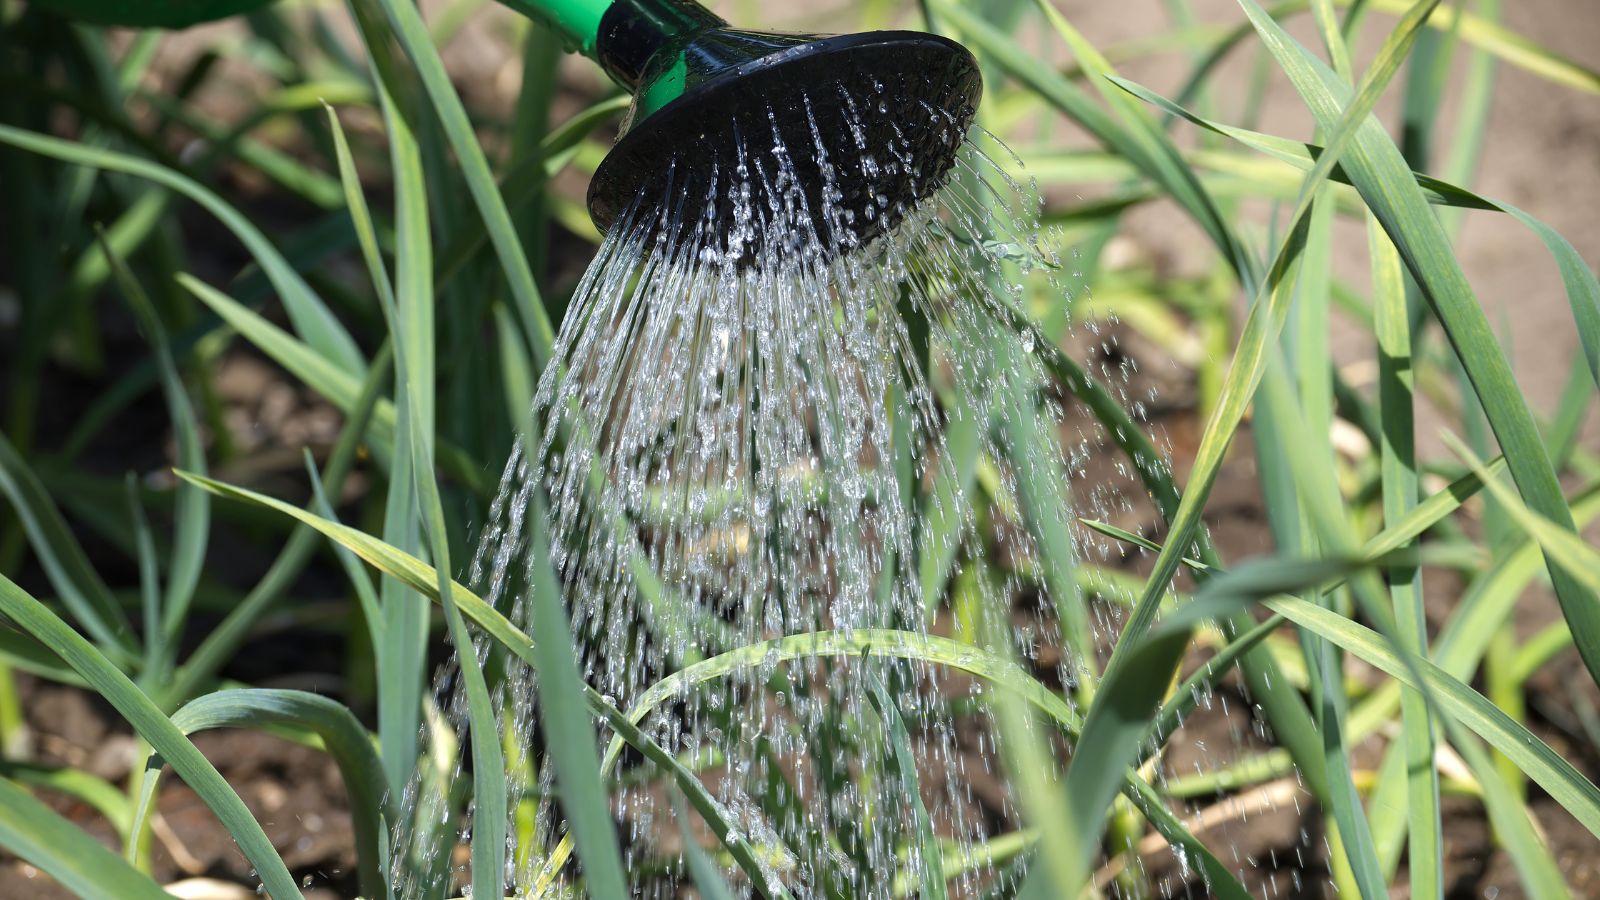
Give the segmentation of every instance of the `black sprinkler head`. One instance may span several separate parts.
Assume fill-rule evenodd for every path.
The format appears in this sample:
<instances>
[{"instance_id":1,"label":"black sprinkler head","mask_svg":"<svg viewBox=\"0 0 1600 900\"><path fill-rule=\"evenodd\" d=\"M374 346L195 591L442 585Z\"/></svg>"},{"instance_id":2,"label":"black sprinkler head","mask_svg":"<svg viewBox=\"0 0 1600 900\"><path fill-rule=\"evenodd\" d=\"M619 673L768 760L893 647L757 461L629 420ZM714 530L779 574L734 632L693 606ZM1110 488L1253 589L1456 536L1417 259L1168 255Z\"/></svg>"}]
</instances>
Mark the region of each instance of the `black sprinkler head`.
<instances>
[{"instance_id":1,"label":"black sprinkler head","mask_svg":"<svg viewBox=\"0 0 1600 900\"><path fill-rule=\"evenodd\" d=\"M736 185L743 180L783 196L791 228L809 234L781 236L790 246L809 237L829 254L865 244L894 225L907 210L945 184L979 100L981 79L975 59L963 46L942 37L918 32L890 31L831 36L775 34L734 30L697 6L673 0L647 0L653 10L646 16L637 4L615 2L602 25L598 45L600 59L618 80L635 88L635 103L620 139L595 172L588 194L589 213L604 232L630 209L666 221L708 226L732 251L748 259L771 234L753 236L743 227ZM678 31L675 37L661 37L663 20ZM782 186L779 171L792 171L792 181Z\"/></svg>"}]
</instances>

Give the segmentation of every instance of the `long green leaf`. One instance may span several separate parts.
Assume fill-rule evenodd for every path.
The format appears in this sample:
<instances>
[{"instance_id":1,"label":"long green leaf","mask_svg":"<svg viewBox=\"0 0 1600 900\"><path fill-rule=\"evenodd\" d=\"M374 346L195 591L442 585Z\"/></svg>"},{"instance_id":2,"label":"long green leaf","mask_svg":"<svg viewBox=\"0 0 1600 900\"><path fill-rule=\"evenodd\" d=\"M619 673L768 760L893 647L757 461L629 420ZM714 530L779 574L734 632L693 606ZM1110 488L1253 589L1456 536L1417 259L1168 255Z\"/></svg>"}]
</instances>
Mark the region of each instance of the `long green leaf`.
<instances>
[{"instance_id":1,"label":"long green leaf","mask_svg":"<svg viewBox=\"0 0 1600 900\"><path fill-rule=\"evenodd\" d=\"M1451 676L1430 661L1414 657L1405 660L1391 649L1390 643L1378 634L1333 612L1295 598L1278 598L1265 601L1267 608L1312 631L1409 686L1419 689L1425 685L1442 713L1463 724L1509 758L1592 833L1600 837L1600 791L1567 760L1464 683ZM1423 680L1419 683L1413 671L1421 671Z\"/></svg>"},{"instance_id":2,"label":"long green leaf","mask_svg":"<svg viewBox=\"0 0 1600 900\"><path fill-rule=\"evenodd\" d=\"M259 349L346 414L352 413L361 388L360 378L338 369L305 344L227 294L185 273L177 277L178 283L191 292ZM441 442L437 450L441 468L481 495L491 488L480 467L457 448ZM379 397L372 413L372 432L370 439L381 461L393 458L396 437L397 409L391 400Z\"/></svg>"},{"instance_id":3,"label":"long green leaf","mask_svg":"<svg viewBox=\"0 0 1600 900\"><path fill-rule=\"evenodd\" d=\"M1563 528L1532 510L1508 488L1485 474L1480 460L1460 440L1446 432L1443 437L1448 447L1471 466L1484 479L1489 490L1502 507L1541 547L1546 555L1571 571L1576 579L1592 591L1600 592L1600 552L1591 547L1573 530Z\"/></svg>"},{"instance_id":4,"label":"long green leaf","mask_svg":"<svg viewBox=\"0 0 1600 900\"><path fill-rule=\"evenodd\" d=\"M540 717L547 734L553 735L549 747L567 816L592 890L601 895L623 890L621 856L596 754L596 738L583 702L585 686L579 671L570 622L561 601L561 587L548 556L549 540L544 510L537 505L532 516L530 540L536 549L530 587L532 620L535 633L544 636L533 647L534 665L539 674ZM769 880L763 876L757 885L765 894Z\"/></svg>"},{"instance_id":5,"label":"long green leaf","mask_svg":"<svg viewBox=\"0 0 1600 900\"><path fill-rule=\"evenodd\" d=\"M979 53L1084 127L1107 148L1138 166L1147 176L1164 187L1205 230L1245 284L1253 283L1254 263L1232 233L1228 225L1189 168L1181 163L1164 136L1134 124L1128 127L1090 99L1088 95L1050 67L1039 65L1036 59L991 24L949 0L929 0L943 20L950 22Z\"/></svg>"},{"instance_id":6,"label":"long green leaf","mask_svg":"<svg viewBox=\"0 0 1600 900\"><path fill-rule=\"evenodd\" d=\"M276 898L297 898L302 896L281 858L246 806L218 772L160 709L103 655L45 607L0 574L0 612L52 650L107 700L174 768L218 818L262 878L263 886Z\"/></svg>"},{"instance_id":7,"label":"long green leaf","mask_svg":"<svg viewBox=\"0 0 1600 900\"><path fill-rule=\"evenodd\" d=\"M1516 218L1539 238L1558 266L1573 314L1585 361L1596 384L1600 384L1600 282L1571 242L1547 224L1514 205L1481 195L1428 175L1412 172L1412 177L1428 203L1458 209L1471 209L1502 212ZM1205 129L1231 138L1249 147L1302 170L1309 170L1324 150L1320 147L1220 123L1197 115L1141 85L1121 79L1112 79L1131 94ZM1353 184L1352 175L1342 166L1336 166L1330 177L1342 183Z\"/></svg>"},{"instance_id":8,"label":"long green leaf","mask_svg":"<svg viewBox=\"0 0 1600 900\"><path fill-rule=\"evenodd\" d=\"M1561 900L1573 896L1564 880L1552 848L1548 847L1535 826L1531 807L1507 783L1490 756L1473 736L1458 723L1446 721L1452 743L1466 761L1483 790L1484 804L1498 841L1505 847L1531 896Z\"/></svg>"},{"instance_id":9,"label":"long green leaf","mask_svg":"<svg viewBox=\"0 0 1600 900\"><path fill-rule=\"evenodd\" d=\"M674 809L690 873L696 889L704 900L733 900L734 894L715 865L700 846L689 826L688 816L681 802L674 799Z\"/></svg>"},{"instance_id":10,"label":"long green leaf","mask_svg":"<svg viewBox=\"0 0 1600 900\"><path fill-rule=\"evenodd\" d=\"M187 196L218 218L244 244L278 291L297 331L321 358L348 374L365 370L364 360L353 339L313 291L249 219L204 186L175 171L140 158L0 125L0 142L67 162L126 174L145 179Z\"/></svg>"},{"instance_id":11,"label":"long green leaf","mask_svg":"<svg viewBox=\"0 0 1600 900\"><path fill-rule=\"evenodd\" d=\"M608 121L626 110L631 97L622 94L599 102L581 111L545 136L536 154L531 154L506 175L499 187L508 211L514 216L542 195L542 191L548 180L570 165L584 138ZM466 221L459 231L449 235L438 254L436 282L443 285L473 260L489 236L483 218Z\"/></svg>"},{"instance_id":12,"label":"long green leaf","mask_svg":"<svg viewBox=\"0 0 1600 900\"><path fill-rule=\"evenodd\" d=\"M167 586L162 600L159 632L146 633L144 639L159 649L152 657L155 670L148 677L161 679L172 664L203 565L210 529L210 498L202 489L180 482L175 491L174 539ZM136 315L151 344L176 440L178 467L205 474L206 462L197 419L173 358L167 335L150 299L119 254L102 238L101 247L115 280Z\"/></svg>"},{"instance_id":13,"label":"long green leaf","mask_svg":"<svg viewBox=\"0 0 1600 900\"><path fill-rule=\"evenodd\" d=\"M1361 88L1344 115L1324 124L1330 144L1307 175L1285 239L1248 316L1217 407L1207 423L1198 448L1188 489L1171 521L1171 534L1143 593L1119 640L1107 673L1120 664L1118 656L1137 641L1153 621L1163 592L1176 572L1182 554L1197 533L1202 507L1219 470L1223 455L1265 370L1269 345L1274 342L1287 313L1287 301L1294 285L1308 222L1306 215L1318 188L1325 181L1345 146L1352 141L1403 55L1406 40L1415 30L1394 35L1380 54L1378 63L1364 76Z\"/></svg>"},{"instance_id":14,"label":"long green leaf","mask_svg":"<svg viewBox=\"0 0 1600 900\"><path fill-rule=\"evenodd\" d=\"M52 586L73 616L101 647L121 662L129 662L136 657L130 624L108 587L94 568L47 491L4 434L0 431L0 489L9 499Z\"/></svg>"},{"instance_id":15,"label":"long green leaf","mask_svg":"<svg viewBox=\"0 0 1600 900\"><path fill-rule=\"evenodd\" d=\"M916 763L911 748L910 737L899 709L882 679L868 672L867 697L887 733L890 752L891 773L900 783L912 812L912 824L920 865L911 868L921 871L921 897L927 900L946 900L948 893L942 866L942 853L934 831L934 826L922 798Z\"/></svg>"},{"instance_id":16,"label":"long green leaf","mask_svg":"<svg viewBox=\"0 0 1600 900\"><path fill-rule=\"evenodd\" d=\"M131 866L76 826L36 799L10 779L0 776L0 847L40 869L64 887L84 897L113 897L131 900L171 900L171 896L146 875Z\"/></svg>"},{"instance_id":17,"label":"long green leaf","mask_svg":"<svg viewBox=\"0 0 1600 900\"><path fill-rule=\"evenodd\" d=\"M333 545L341 567L355 592L369 638L375 647L381 645L383 624L382 611L375 588L358 558L342 545ZM303 455L311 485L317 514L330 521L338 522L339 518L323 485L323 478L310 451L307 447Z\"/></svg>"},{"instance_id":18,"label":"long green leaf","mask_svg":"<svg viewBox=\"0 0 1600 900\"><path fill-rule=\"evenodd\" d=\"M279 724L303 728L317 735L339 769L344 782L355 837L358 879L363 895L375 898L385 896L387 882L381 865L388 836L387 822L393 820L392 797L387 797L380 764L368 734L348 709L330 698L297 690L234 689L207 694L188 703L173 715L171 721L186 735L217 728L259 729ZM135 834L155 794L163 760L156 754L146 763L146 776L141 784L139 817L135 821Z\"/></svg>"},{"instance_id":19,"label":"long green leaf","mask_svg":"<svg viewBox=\"0 0 1600 900\"><path fill-rule=\"evenodd\" d=\"M1418 488L1414 428L1414 374L1407 297L1399 258L1375 221L1367 227L1374 280L1374 302L1379 373L1379 409L1383 426L1380 456L1382 502L1385 525L1394 526L1415 509ZM1418 897L1437 898L1443 895L1443 859L1441 814L1432 720L1425 697L1415 690L1403 693L1402 740L1407 781L1407 811L1412 880ZM1398 637L1405 650L1420 656L1428 655L1428 635L1423 603L1421 572L1415 568L1387 573ZM1379 830L1384 808L1374 803L1371 813L1374 833Z\"/></svg>"},{"instance_id":20,"label":"long green leaf","mask_svg":"<svg viewBox=\"0 0 1600 900\"><path fill-rule=\"evenodd\" d=\"M173 708L194 696L223 666L249 637L256 622L294 583L316 544L314 531L301 526L292 533L264 576L201 642L175 674L162 701L165 708ZM338 496L368 433L374 407L387 382L390 349L387 343L376 354L327 463L320 489L328 495ZM385 686L392 692L393 684Z\"/></svg>"},{"instance_id":21,"label":"long green leaf","mask_svg":"<svg viewBox=\"0 0 1600 900\"><path fill-rule=\"evenodd\" d=\"M1346 576L1370 563L1359 560L1273 560L1245 565L1206 583L1194 600L1149 633L1129 655L1130 663L1106 677L1085 719L1067 773L1065 785L1077 856L1062 867L1065 874L1055 879L1051 896L1076 896L1086 878L1098 842L1092 840L1122 780L1119 776L1135 762L1196 626L1204 620L1225 618L1243 605L1287 592L1321 585L1332 579Z\"/></svg>"},{"instance_id":22,"label":"long green leaf","mask_svg":"<svg viewBox=\"0 0 1600 900\"><path fill-rule=\"evenodd\" d=\"M384 311L396 340L395 365L398 403L405 409L413 484L419 517L437 568L438 592L466 693L473 772L471 884L474 896L497 896L504 891L508 794L504 754L495 707L475 645L450 591L450 560L448 538L434 466L435 400L434 294L432 280L432 252L426 189L419 148L405 120L388 101L384 103L396 183L396 270L393 309L386 302Z\"/></svg>"},{"instance_id":23,"label":"long green leaf","mask_svg":"<svg viewBox=\"0 0 1600 900\"><path fill-rule=\"evenodd\" d=\"M500 262L537 364L542 368L550 360L554 345L554 332L513 223L467 113L431 40L419 10L411 3L400 0L377 0L392 26L394 36L411 59L456 158Z\"/></svg>"},{"instance_id":24,"label":"long green leaf","mask_svg":"<svg viewBox=\"0 0 1600 900\"><path fill-rule=\"evenodd\" d=\"M1462 40L1490 53L1509 63L1557 84L1592 94L1600 94L1600 73L1580 65L1497 24L1453 5L1439 7L1427 23L1438 30L1457 33ZM1393 14L1403 13L1410 5L1404 0L1335 0L1343 6L1369 1L1374 9Z\"/></svg>"},{"instance_id":25,"label":"long green leaf","mask_svg":"<svg viewBox=\"0 0 1600 900\"><path fill-rule=\"evenodd\" d=\"M1183 502L1170 470L1142 428L1108 390L1050 340L1041 338L1035 344L1044 349L1043 359L1051 374L1100 421L1119 449L1126 455L1169 527L1176 521ZM1314 796L1325 799L1327 791L1315 729L1305 704L1284 675L1274 658L1258 649L1244 655L1239 666L1251 693L1273 729L1292 754ZM1193 546L1197 556L1209 566L1221 563L1204 530L1195 533ZM1250 630L1255 623L1249 616L1239 615L1224 624L1224 630L1235 637ZM1013 327L1031 328L1032 324L1013 309Z\"/></svg>"},{"instance_id":26,"label":"long green leaf","mask_svg":"<svg viewBox=\"0 0 1600 900\"><path fill-rule=\"evenodd\" d=\"M1353 181L1389 236L1444 327L1466 371L1506 457L1511 472L1529 506L1565 530L1573 531L1571 515L1534 421L1497 340L1479 307L1443 232L1399 152L1381 125L1362 108L1360 94L1347 104L1348 90L1329 69L1291 38L1251 0L1240 0L1264 41L1323 127L1333 133L1336 125L1358 116L1360 124L1347 164ZM1600 680L1600 609L1593 594L1566 568L1547 557L1551 580L1582 657L1592 676ZM1335 150L1330 146L1318 166Z\"/></svg>"},{"instance_id":27,"label":"long green leaf","mask_svg":"<svg viewBox=\"0 0 1600 900\"><path fill-rule=\"evenodd\" d=\"M87 771L69 766L54 766L42 764L0 760L0 776L11 780L22 786L52 791L82 802L91 807L110 823L120 838L126 840L130 818L130 806L125 794L109 782Z\"/></svg>"},{"instance_id":28,"label":"long green leaf","mask_svg":"<svg viewBox=\"0 0 1600 900\"><path fill-rule=\"evenodd\" d=\"M381 600L370 617L378 680L385 686L378 696L378 731L385 774L391 792L404 791L417 763L418 748L415 735L421 724L423 682L421 668L426 656L428 619L406 596L407 588L387 576L381 582ZM327 110L346 203L373 289L391 332L398 305L347 138L334 110ZM414 509L415 497L408 408L398 411L395 455L384 512L384 537L398 547L414 552L418 546ZM414 148L402 121L398 140L406 143L391 150L391 157L408 154L399 165L407 165ZM393 100L380 84L380 100L385 117L394 116ZM350 571L363 603L367 601L360 585L366 574ZM408 204L415 189L413 185L401 200ZM346 557L351 552L335 543Z\"/></svg>"},{"instance_id":29,"label":"long green leaf","mask_svg":"<svg viewBox=\"0 0 1600 900\"><path fill-rule=\"evenodd\" d=\"M1275 457L1288 490L1268 483L1267 499L1271 522L1280 547L1288 545L1304 556L1355 554L1355 537L1341 498L1331 450L1316 437L1327 432L1329 424L1310 426L1297 402L1280 354L1274 354L1257 396L1255 432L1262 461ZM1346 736L1347 698L1342 688L1343 657L1326 642L1304 633L1300 634L1330 785L1330 810L1335 829L1332 844L1334 881L1367 896L1381 896L1385 883L1354 780ZM1348 585L1364 607L1388 611L1381 585L1370 583L1370 573L1356 573ZM1302 594L1309 602L1331 605L1338 600L1309 589ZM1326 358L1310 364L1326 370ZM1306 446L1323 448L1323 452L1299 450ZM1393 629L1385 617L1385 630Z\"/></svg>"}]
</instances>

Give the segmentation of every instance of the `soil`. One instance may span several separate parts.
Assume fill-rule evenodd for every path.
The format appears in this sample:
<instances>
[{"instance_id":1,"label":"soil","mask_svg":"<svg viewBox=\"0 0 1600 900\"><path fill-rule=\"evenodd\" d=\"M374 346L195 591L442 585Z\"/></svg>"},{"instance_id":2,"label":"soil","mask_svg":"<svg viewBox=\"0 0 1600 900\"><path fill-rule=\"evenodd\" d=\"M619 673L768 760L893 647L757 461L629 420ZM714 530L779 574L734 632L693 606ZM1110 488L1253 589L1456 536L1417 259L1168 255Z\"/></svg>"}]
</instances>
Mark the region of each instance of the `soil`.
<instances>
[{"instance_id":1,"label":"soil","mask_svg":"<svg viewBox=\"0 0 1600 900\"><path fill-rule=\"evenodd\" d=\"M1567 236L1592 267L1600 264L1600 98L1565 92L1503 65L1478 189L1523 207ZM326 755L276 737L225 731L198 735L196 742L252 808L313 900L354 896L353 847L341 780ZM1578 348L1558 274L1540 245L1506 217L1469 215L1460 246L1468 274L1495 321L1507 321L1518 375L1538 409L1551 408ZM324 447L337 431L337 414L279 370L243 349L233 351L216 382L228 410L227 427L245 462L219 477L273 491L300 484L300 447ZM1253 894L1276 897L1331 896L1319 858L1320 815L1293 784L1273 786L1261 807L1246 809L1205 832L1208 844L1238 860ZM84 692L18 676L31 737L29 760L80 767L118 784L139 761L130 732L111 708ZM255 894L249 866L191 790L169 773L158 796L154 872L164 882L189 880L195 896L227 898L227 884ZM1600 777L1600 757L1574 708L1600 706L1600 695L1569 651L1534 679L1529 704L1534 731L1592 778ZM1137 335L1120 328L1118 347L1139 364L1132 396L1156 389L1151 424L1172 453L1182 483L1198 436L1193 377ZM1451 897L1524 897L1508 855L1494 848L1478 803L1452 799L1445 808L1446 874ZM332 638L307 640L302 630L255 640L226 676L341 692L345 648ZM1239 560L1271 550L1248 440L1237 441L1209 504L1208 524L1224 559ZM506 48L503 13L493 10L467 25L446 56L474 103L505 109L517 82L517 60ZM1209 245L1175 210L1158 205L1134 211L1111 253L1124 264L1148 259L1166 272L1195 272L1209 264ZM39 446L56 447L73 425L73 413L146 352L129 322L108 311L108 375L96 381L62 374L43 384ZM1585 0L1527 0L1506 9L1508 26L1592 68L1600 68L1600 18ZM158 473L170 463L170 435L148 425L165 421L158 398L148 397L130 409L84 459L101 474ZM1231 712L1191 716L1163 762L1170 774L1217 766L1219 747L1231 755L1258 743L1238 686L1226 681L1219 693ZM1579 896L1600 896L1600 842L1535 787L1530 807ZM1093 41L1105 45L1167 28L1162 0L1109 4L1070 0L1059 5ZM1100 452L1077 484L1126 500L1112 524L1159 539L1160 519L1111 452ZM242 262L234 245L201 215L184 213L184 230L203 273L223 278ZM26 865L0 855L0 900L70 897ZM222 537L213 548L212 571L233 572L244 585L271 560L257 544ZM1349 381L1370 388L1372 350L1358 328L1342 323L1334 333L1335 351ZM1268 91L1262 131L1309 135L1307 119L1288 86L1276 84ZM1202 896L1203 890L1170 855L1157 849L1144 859L1151 878L1167 896ZM1514 628L1523 637L1560 615L1546 587L1534 586L1518 606ZM825 30L836 2L807 8L765 2L773 26ZM568 59L556 115L569 113L599 84L585 63ZM1123 74L1170 94L1185 65L1174 58L1126 67ZM1338 269L1344 277L1363 278L1366 246L1359 230L1340 227ZM111 827L88 806L42 792L53 808L111 844ZM115 583L133 583L133 573L119 552L84 532L88 553ZM317 561L304 580L301 597L339 596L340 575L327 561ZM1447 616L1460 587L1436 576L1428 583L1429 617L1436 624ZM164 53L162 66L177 72L204 34L176 35ZM1007 807L1002 786L974 777L974 800L999 816ZM1238 21L1237 8L1228 0L1196 2L1202 21ZM268 214L291 215L241 184L237 199ZM1149 559L1106 547L1110 561L1136 573ZM1226 65L1222 85L1244 85L1248 58ZM14 577L29 589L44 588L42 574L32 562ZM1382 736L1354 750L1363 764L1376 760ZM1600 446L1600 425L1592 415L1583 434L1588 446ZM1218 91L1224 110L1236 108L1239 98ZM1065 144L1081 143L1069 128L1056 127ZM570 255L556 262L568 272L583 259ZM1100 351L1091 343L1079 342L1079 359ZM0 328L0 354L9 351L11 335ZM1393 113L1394 90L1379 111ZM1292 30L1309 38L1301 18ZM1063 433L1076 441L1075 421Z\"/></svg>"},{"instance_id":2,"label":"soil","mask_svg":"<svg viewBox=\"0 0 1600 900\"><path fill-rule=\"evenodd\" d=\"M305 890L307 900L330 900L356 896L354 842L341 779L333 761L322 752L275 737L254 732L222 731L194 735L194 743L219 768L250 809ZM256 896L252 868L200 798L169 771L160 788L154 821L153 874L164 883L178 883L191 891L181 896L219 900ZM45 684L23 675L17 679L35 741L33 761L51 765L69 765L116 783L124 783L136 761L136 742L113 710L83 691ZM9 860L0 865L0 899L52 900L74 896L25 863ZM110 845L116 836L106 820L89 807L48 792L39 793L57 811Z\"/></svg>"}]
</instances>

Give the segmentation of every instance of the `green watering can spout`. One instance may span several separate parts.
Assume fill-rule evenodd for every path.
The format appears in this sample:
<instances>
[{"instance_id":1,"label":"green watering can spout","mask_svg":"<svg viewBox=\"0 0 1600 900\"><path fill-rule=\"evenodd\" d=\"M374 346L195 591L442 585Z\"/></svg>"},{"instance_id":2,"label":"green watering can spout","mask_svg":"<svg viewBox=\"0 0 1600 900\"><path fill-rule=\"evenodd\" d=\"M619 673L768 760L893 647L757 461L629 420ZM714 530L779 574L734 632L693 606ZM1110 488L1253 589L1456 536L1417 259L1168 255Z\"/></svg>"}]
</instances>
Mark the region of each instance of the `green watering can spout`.
<instances>
[{"instance_id":1,"label":"green watering can spout","mask_svg":"<svg viewBox=\"0 0 1600 900\"><path fill-rule=\"evenodd\" d=\"M976 63L967 49L945 38L918 32L888 31L841 35L784 34L737 29L691 0L501 0L504 4L558 32L569 48L594 60L635 98L621 138L596 171L588 196L591 217L604 232L627 213L634 229L653 216L662 228L707 227L741 257L759 253L770 237L752 233L748 197L736 197L738 183L782 191L784 206L804 211L785 227L814 236L810 243L830 254L869 242L897 223L906 211L945 183L980 97L981 81ZM141 27L181 27L261 8L268 0L30 0L35 5L92 22Z\"/></svg>"}]
</instances>

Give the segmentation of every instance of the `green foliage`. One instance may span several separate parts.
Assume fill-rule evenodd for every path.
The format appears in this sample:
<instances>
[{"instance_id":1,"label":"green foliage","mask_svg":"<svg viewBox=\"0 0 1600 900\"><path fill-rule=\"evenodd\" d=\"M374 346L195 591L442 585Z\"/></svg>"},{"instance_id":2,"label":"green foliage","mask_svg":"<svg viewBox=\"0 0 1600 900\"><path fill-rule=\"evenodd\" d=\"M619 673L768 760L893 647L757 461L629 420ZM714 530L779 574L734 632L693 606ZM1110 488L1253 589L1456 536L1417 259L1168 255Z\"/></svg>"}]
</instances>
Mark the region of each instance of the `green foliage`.
<instances>
[{"instance_id":1,"label":"green foliage","mask_svg":"<svg viewBox=\"0 0 1600 900\"><path fill-rule=\"evenodd\" d=\"M386 896L392 875L442 863L390 856L395 799L417 767L429 646L443 631L466 679L469 775L438 827L472 821L471 893L497 895L505 866L508 753L497 722L496 654L531 665L563 824L542 857L541 889L624 897L630 884L610 802L618 786L650 783L695 811L714 841L705 847L678 803L683 857L646 863L684 869L703 896L783 895L786 856L836 852L840 836L780 834L772 847L741 833L692 760L669 753L640 728L647 715L697 687L790 662L859 659L881 747L869 769L914 800L896 840L929 865L918 884L884 873L899 895L946 897L950 880L985 863L1026 865L1020 896L1074 896L1102 874L1137 893L1145 830L1177 849L1215 896L1247 896L1236 872L1183 819L1187 798L1298 772L1330 821L1329 866L1344 887L1380 895L1405 857L1413 896L1443 896L1442 797L1454 791L1479 803L1532 897L1573 894L1528 806L1527 781L1600 837L1600 789L1536 733L1522 702L1529 681L1565 650L1600 674L1600 554L1578 532L1600 512L1600 457L1575 439L1600 383L1600 283L1569 240L1523 210L1468 189L1490 119L1495 60L1543 79L1551 102L1600 93L1600 75L1498 25L1496 2L1465 10L1433 0L1289 0L1265 10L1250 0L1227 26L1195 26L1182 0L1173 32L1101 48L1055 5L926 0L922 21L965 41L986 65L985 126L1009 136L1044 189L1109 184L1108 198L1047 209L1064 245L1083 247L1084 297L1196 371L1203 429L1182 485L1117 391L1062 350L1065 322L1091 311L1034 272L1006 327L1027 332L1047 372L1105 433L1166 523L1162 539L1070 515L1069 474L1047 466L1055 436L1031 414L1045 398L1018 390L1005 423L953 415L941 478L902 486L923 516L912 563L933 623L943 615L976 628L958 639L892 628L809 634L738 646L724 627L623 710L584 684L552 560L537 556L530 580L531 636L454 580L513 441L540 436L527 413L571 284L558 258L594 232L560 174L592 170L626 98L600 95L564 122L552 122L556 41L526 24L516 30L526 71L511 122L463 101L439 53L471 3L457 4L433 30L407 0L353 0L254 13L233 38L239 62L272 86L234 125L214 122L194 96L225 78L202 60L170 92L143 86L165 32L133 32L127 42L26 7L0 12L0 183L21 312L0 456L0 571L38 571L54 596L39 598L0 576L0 702L17 671L98 693L130 724L150 762L124 785L0 755L0 845L83 896L165 896L149 875L149 815L166 765L194 789L279 900L300 896L298 882L243 802L187 735L221 727L293 733L337 762L353 817L362 895ZM971 676L996 727L1019 812L1014 830L976 848L941 841L919 780L914 713L895 696L894 666L909 660ZM1551 420L1538 418L1464 272L1452 237L1462 215L1508 215L1541 241L1561 279L1582 353ZM263 356L343 414L338 443L306 461L313 487L306 510L210 476L238 469L212 379L227 353ZM306 612L293 587L322 551L349 582L347 640L369 696L331 697L223 683L219 673L265 623ZM1195 779L1153 777L1165 746L1204 693L1237 666L1276 745ZM61 450L37 445L37 387L52 365L103 377L102 293L132 313L149 353L88 404ZM158 392L182 475L172 487L94 476L80 458L137 399ZM1203 528L1212 489L1248 431L1278 552L1264 561L1223 560ZM1213 258L1203 278L1116 267L1103 249L1130 210L1167 200L1203 233ZM1050 685L1012 658L1000 578L1047 592L1080 663L1073 691ZM1260 132L1212 91L1217 64L1247 47L1303 100L1317 133L1293 138ZM1375 398L1341 383L1326 338L1336 308L1367 329L1378 365ZM1172 100L1119 75L1118 66L1173 49L1189 54L1191 75ZM1089 532L1155 555L1147 578L1080 565L1072 547ZM644 615L663 636L689 629L688 611L634 549ZM170 214L188 207L249 263L222 281ZM1544 574L1563 619L1521 643L1508 630L1518 597ZM1369 285L1341 282L1329 235L1340 218L1368 228ZM961 498L979 515L1028 532L1043 559L1019 559L962 529ZM212 538L225 529L274 561L240 598ZM1132 608L1103 674L1096 668L1087 594ZM1467 584L1438 628L1423 617L1422 569L1452 568ZM75 798L112 823L120 857L40 802L49 793ZM1455 53L1471 66L1457 133L1440 132L1441 79ZM1423 406L1445 410L1450 454L1427 458L1415 433ZM1404 72L1403 138L1398 147L1373 111ZM237 184L256 180L297 206L274 226ZM1352 768L1347 750L1383 733L1390 755L1375 772ZM1335 457L1327 435L1342 419L1373 446ZM135 583L115 583L87 547L124 554ZM1385 40L1365 72L1353 67L1349 47L1381 33ZM1060 151L1058 118L1089 135L1096 149ZM1321 51L1300 45L1284 27L1309 12ZM1348 657L1383 673L1372 690L1345 676ZM985 457L983 433L1002 428L1010 460ZM204 152L173 154L178 128L205 138ZM354 20L360 48L333 39L342 15ZM530 541L548 546L542 505L534 504ZM897 13L872 2L862 16L880 27ZM1041 62L1040 47L1071 54L1064 70ZM1197 646L1211 649L1209 666L1181 667ZM0 703L0 749L16 726ZM1013 497L993 472L1018 472Z\"/></svg>"}]
</instances>

